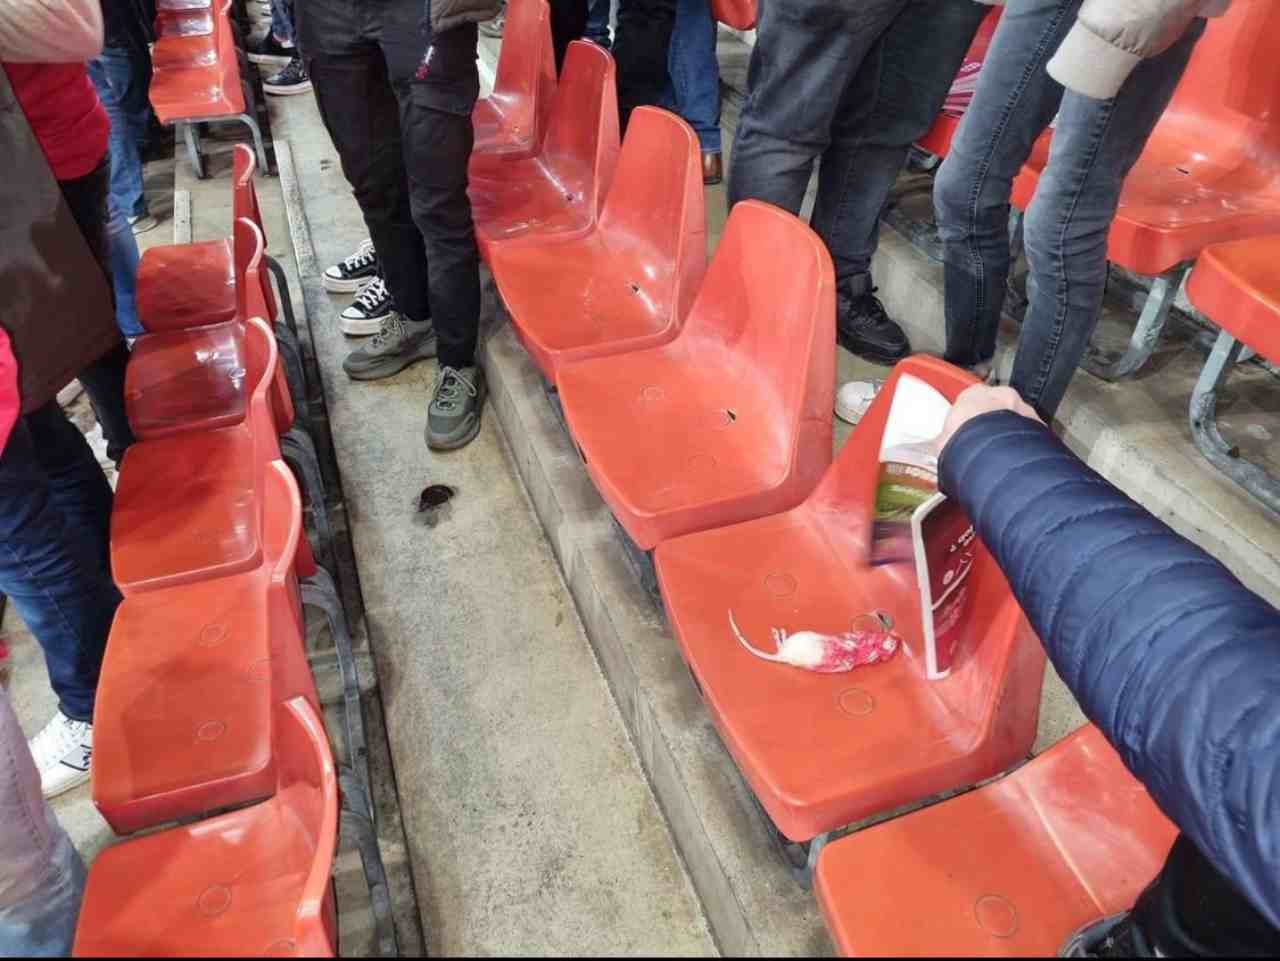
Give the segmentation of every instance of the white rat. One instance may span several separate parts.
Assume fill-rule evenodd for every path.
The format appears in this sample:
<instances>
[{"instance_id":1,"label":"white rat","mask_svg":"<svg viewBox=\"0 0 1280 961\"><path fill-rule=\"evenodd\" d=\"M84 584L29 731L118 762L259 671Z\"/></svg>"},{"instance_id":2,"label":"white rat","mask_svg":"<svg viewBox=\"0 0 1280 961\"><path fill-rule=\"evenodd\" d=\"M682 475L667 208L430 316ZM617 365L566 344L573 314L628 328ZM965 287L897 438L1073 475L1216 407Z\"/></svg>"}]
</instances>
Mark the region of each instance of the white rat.
<instances>
[{"instance_id":1,"label":"white rat","mask_svg":"<svg viewBox=\"0 0 1280 961\"><path fill-rule=\"evenodd\" d=\"M770 654L753 647L741 632L730 609L729 620L734 636L744 648L755 656L768 661L784 664L819 673L837 673L849 671L859 666L876 663L891 658L898 650L899 640L890 630L883 617L879 617L880 629L845 633L838 635L825 635L810 631L804 631L789 635L781 628L774 628L771 633L777 649L776 654Z\"/></svg>"}]
</instances>

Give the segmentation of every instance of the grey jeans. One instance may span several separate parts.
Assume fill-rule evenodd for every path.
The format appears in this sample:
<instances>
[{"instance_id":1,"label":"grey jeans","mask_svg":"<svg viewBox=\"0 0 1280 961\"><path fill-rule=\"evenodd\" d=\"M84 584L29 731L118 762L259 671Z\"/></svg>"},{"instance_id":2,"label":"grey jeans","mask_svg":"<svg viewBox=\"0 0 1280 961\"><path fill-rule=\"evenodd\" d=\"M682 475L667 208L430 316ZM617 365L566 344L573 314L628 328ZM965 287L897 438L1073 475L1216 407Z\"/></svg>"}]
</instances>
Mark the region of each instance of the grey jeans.
<instances>
[{"instance_id":1,"label":"grey jeans","mask_svg":"<svg viewBox=\"0 0 1280 961\"><path fill-rule=\"evenodd\" d=\"M879 217L911 145L932 126L978 27L990 8L968 0L761 0L757 40L750 60L748 96L732 152L729 200L761 199L798 214L816 161L820 160L819 187L811 224L830 249L839 281L865 287L878 239Z\"/></svg>"},{"instance_id":2,"label":"grey jeans","mask_svg":"<svg viewBox=\"0 0 1280 961\"><path fill-rule=\"evenodd\" d=\"M0 688L0 957L65 956L71 952L85 880L85 865L41 794L40 779L20 726L4 691Z\"/></svg>"},{"instance_id":3,"label":"grey jeans","mask_svg":"<svg viewBox=\"0 0 1280 961\"><path fill-rule=\"evenodd\" d=\"M1139 64L1117 97L1103 102L1066 90L1046 73L1046 64L1076 19L1083 0L1010 0L982 67L974 100L965 114L935 184L935 208L945 255L947 360L966 367L993 357L1010 264L1008 228L1011 185L1040 135L1057 115L1051 152L1025 220L1029 302L1010 383L1046 419L1054 416L1096 326L1106 282L1107 238L1125 178L1141 154L1182 75L1206 21L1196 20L1171 50Z\"/></svg>"}]
</instances>

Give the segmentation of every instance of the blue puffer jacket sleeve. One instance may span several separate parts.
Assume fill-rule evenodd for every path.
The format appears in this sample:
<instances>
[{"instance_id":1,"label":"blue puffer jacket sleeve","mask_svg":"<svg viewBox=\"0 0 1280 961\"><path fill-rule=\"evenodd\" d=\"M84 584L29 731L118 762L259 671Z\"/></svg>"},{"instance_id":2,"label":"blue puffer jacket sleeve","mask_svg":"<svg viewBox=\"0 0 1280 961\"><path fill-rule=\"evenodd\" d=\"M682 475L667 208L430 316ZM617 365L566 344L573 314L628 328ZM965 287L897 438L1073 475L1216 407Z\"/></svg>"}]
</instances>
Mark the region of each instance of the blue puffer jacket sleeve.
<instances>
[{"instance_id":1,"label":"blue puffer jacket sleeve","mask_svg":"<svg viewBox=\"0 0 1280 961\"><path fill-rule=\"evenodd\" d=\"M1001 568L1065 683L1162 809L1262 914L1280 929L1280 612L1244 587L1222 564L1180 536L1083 464L1043 426L1005 410L973 418L952 437L940 460L941 489L964 506Z\"/></svg>"}]
</instances>

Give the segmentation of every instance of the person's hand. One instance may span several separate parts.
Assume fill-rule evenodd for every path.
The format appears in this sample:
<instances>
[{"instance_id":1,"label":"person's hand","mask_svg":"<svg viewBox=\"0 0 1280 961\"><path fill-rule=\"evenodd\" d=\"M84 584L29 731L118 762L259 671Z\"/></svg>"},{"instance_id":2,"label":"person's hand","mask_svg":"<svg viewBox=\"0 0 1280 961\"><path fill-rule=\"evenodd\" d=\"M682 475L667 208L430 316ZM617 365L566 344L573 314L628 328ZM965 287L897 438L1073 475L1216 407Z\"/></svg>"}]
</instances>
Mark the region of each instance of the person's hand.
<instances>
[{"instance_id":1,"label":"person's hand","mask_svg":"<svg viewBox=\"0 0 1280 961\"><path fill-rule=\"evenodd\" d=\"M1024 417L1043 423L1036 413L1013 388L1005 386L996 387L979 384L965 389L958 397L949 414L942 430L934 442L939 457L954 434L967 422L980 415L1000 410L1009 410Z\"/></svg>"}]
</instances>

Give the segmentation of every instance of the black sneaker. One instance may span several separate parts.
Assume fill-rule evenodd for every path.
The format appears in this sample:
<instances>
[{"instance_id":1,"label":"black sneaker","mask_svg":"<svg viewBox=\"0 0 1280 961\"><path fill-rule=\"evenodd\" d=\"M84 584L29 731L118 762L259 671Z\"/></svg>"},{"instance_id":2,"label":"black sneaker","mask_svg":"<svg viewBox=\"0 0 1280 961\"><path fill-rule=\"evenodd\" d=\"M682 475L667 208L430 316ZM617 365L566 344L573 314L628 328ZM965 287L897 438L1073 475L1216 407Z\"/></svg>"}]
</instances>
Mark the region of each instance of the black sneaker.
<instances>
[{"instance_id":1,"label":"black sneaker","mask_svg":"<svg viewBox=\"0 0 1280 961\"><path fill-rule=\"evenodd\" d=\"M312 84L304 67L299 57L295 56L281 70L263 81L263 89L267 94L284 96L305 93L312 90Z\"/></svg>"},{"instance_id":2,"label":"black sneaker","mask_svg":"<svg viewBox=\"0 0 1280 961\"><path fill-rule=\"evenodd\" d=\"M375 276L359 291L352 304L339 314L340 328L344 334L352 336L365 336L378 333L381 328L382 321L394 310L394 303L385 283L381 277Z\"/></svg>"},{"instance_id":3,"label":"black sneaker","mask_svg":"<svg viewBox=\"0 0 1280 961\"><path fill-rule=\"evenodd\" d=\"M353 253L337 264L326 269L323 274L322 281L326 290L342 293L350 293L358 290L379 273L379 267L376 253L371 239L364 239Z\"/></svg>"},{"instance_id":4,"label":"black sneaker","mask_svg":"<svg viewBox=\"0 0 1280 961\"><path fill-rule=\"evenodd\" d=\"M875 363L891 365L907 356L911 350L909 342L902 328L889 318L881 302L874 296L876 287L861 296L854 296L843 288L838 291L837 304L837 334L840 344L853 353Z\"/></svg>"},{"instance_id":5,"label":"black sneaker","mask_svg":"<svg viewBox=\"0 0 1280 961\"><path fill-rule=\"evenodd\" d=\"M261 40L249 42L247 46L247 56L250 62L283 66L287 65L296 55L296 49L292 47L286 47L276 39L272 32L269 30Z\"/></svg>"}]
</instances>

